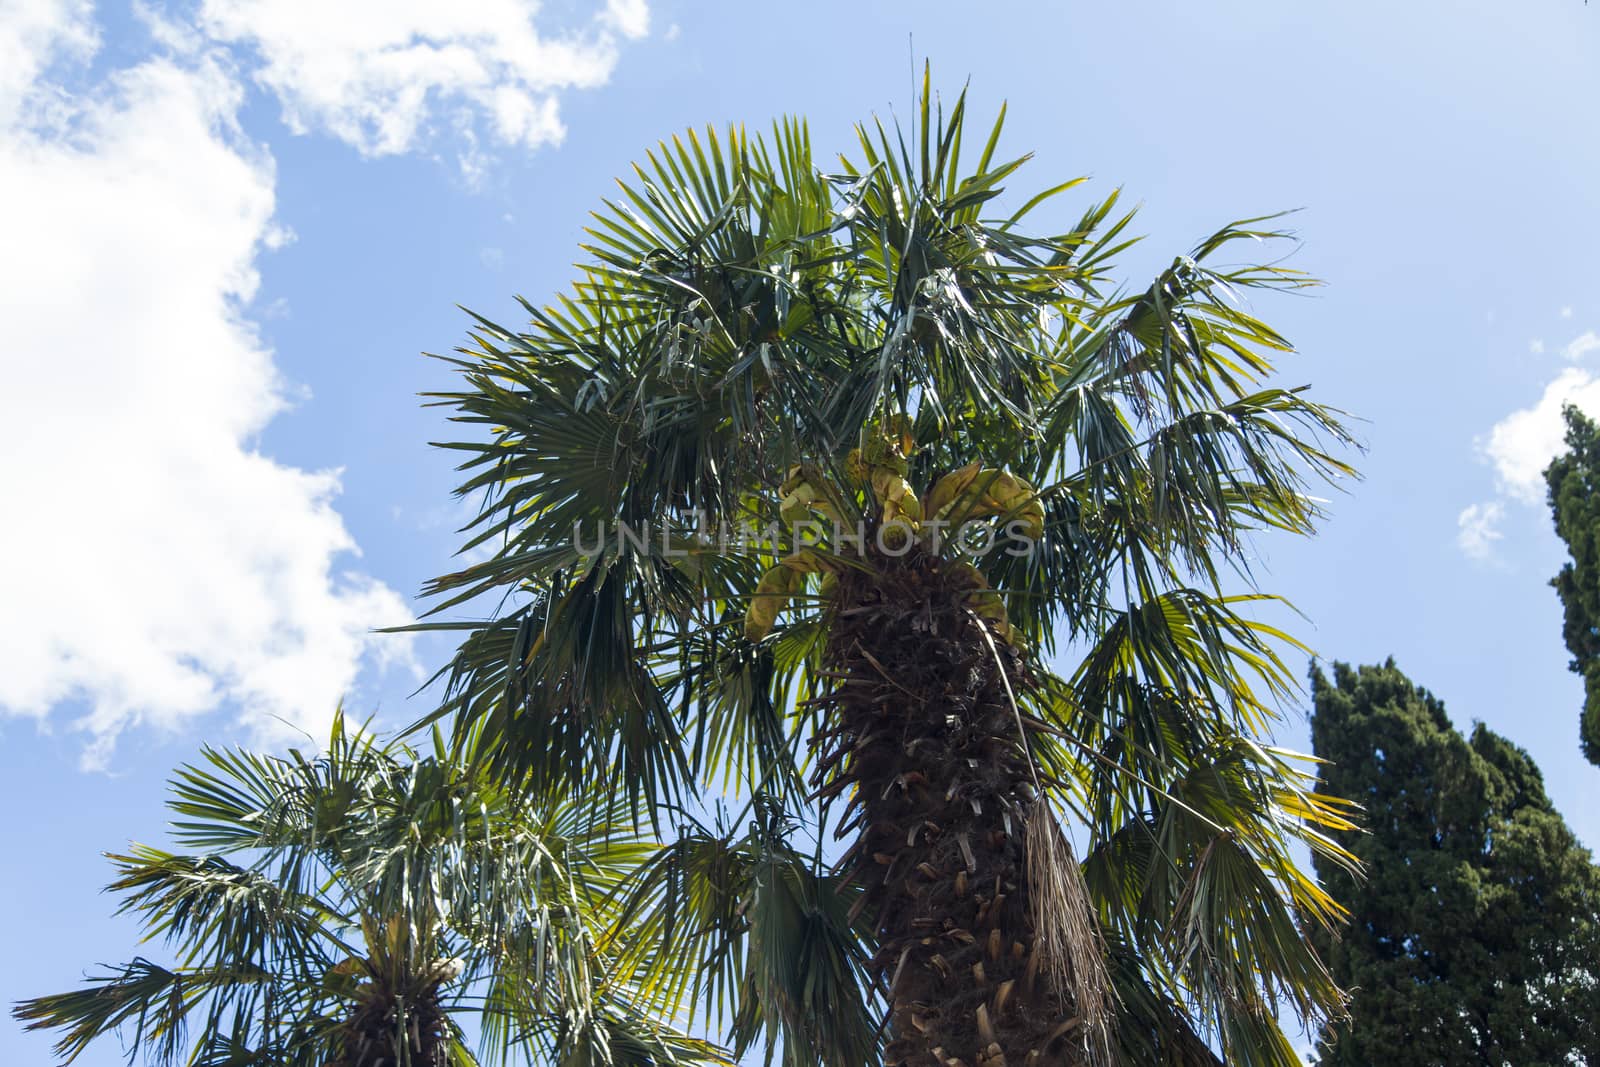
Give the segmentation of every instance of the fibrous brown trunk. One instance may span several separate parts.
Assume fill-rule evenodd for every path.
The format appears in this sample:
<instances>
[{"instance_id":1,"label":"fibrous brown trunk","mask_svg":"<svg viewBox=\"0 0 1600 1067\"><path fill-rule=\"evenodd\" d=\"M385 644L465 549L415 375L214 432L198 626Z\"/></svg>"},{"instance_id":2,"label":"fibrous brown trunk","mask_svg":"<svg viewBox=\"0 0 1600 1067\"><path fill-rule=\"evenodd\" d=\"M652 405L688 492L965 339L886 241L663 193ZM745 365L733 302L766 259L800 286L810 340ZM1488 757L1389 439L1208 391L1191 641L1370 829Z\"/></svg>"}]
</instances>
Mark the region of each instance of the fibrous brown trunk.
<instances>
[{"instance_id":1,"label":"fibrous brown trunk","mask_svg":"<svg viewBox=\"0 0 1600 1067\"><path fill-rule=\"evenodd\" d=\"M886 1067L1033 1067L1090 1062L1090 1038L1072 994L1048 979L1030 908L1025 831L1037 797L1018 712L1010 694L1029 684L1025 659L972 610L973 583L969 573L915 549L900 557L878 555L865 571L849 570L839 576L827 654L833 688L823 699L831 726L822 734L815 782L824 797L846 807L838 833L858 833L841 866L866 890L862 904L873 918L879 945L874 962L892 1002Z\"/></svg>"},{"instance_id":2,"label":"fibrous brown trunk","mask_svg":"<svg viewBox=\"0 0 1600 1067\"><path fill-rule=\"evenodd\" d=\"M405 1003L391 991L373 983L364 986L342 1027L341 1054L329 1067L449 1067L448 1022L440 998L438 986L433 985L415 994L413 1002Z\"/></svg>"}]
</instances>

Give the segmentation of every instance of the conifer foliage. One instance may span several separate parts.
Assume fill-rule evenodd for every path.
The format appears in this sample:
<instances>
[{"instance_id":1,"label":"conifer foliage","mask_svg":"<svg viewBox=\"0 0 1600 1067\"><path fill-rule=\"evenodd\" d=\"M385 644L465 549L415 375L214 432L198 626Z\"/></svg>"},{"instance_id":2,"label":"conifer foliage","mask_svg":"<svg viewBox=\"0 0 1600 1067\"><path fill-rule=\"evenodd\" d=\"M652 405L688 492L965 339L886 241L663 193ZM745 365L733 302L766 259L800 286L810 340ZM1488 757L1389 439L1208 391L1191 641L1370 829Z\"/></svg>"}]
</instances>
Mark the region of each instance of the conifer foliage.
<instances>
[{"instance_id":1,"label":"conifer foliage","mask_svg":"<svg viewBox=\"0 0 1600 1067\"><path fill-rule=\"evenodd\" d=\"M1327 760L1324 789L1366 807L1365 831L1334 834L1366 864L1364 880L1319 858L1317 870L1327 890L1351 911L1352 922L1337 939L1318 933L1337 980L1353 993L1349 1018L1323 1032L1320 1065L1534 1065L1600 1061L1600 873L1551 804L1538 770L1525 752L1479 723L1466 738L1453 727L1440 700L1411 682L1390 660L1381 666L1333 665L1333 678L1313 669L1315 755Z\"/></svg>"},{"instance_id":2,"label":"conifer foliage","mask_svg":"<svg viewBox=\"0 0 1600 1067\"><path fill-rule=\"evenodd\" d=\"M1571 405L1564 408L1567 452L1555 459L1545 471L1549 501L1556 530L1569 549L1570 559L1550 582L1560 597L1564 610L1563 634L1572 658L1569 669L1585 678L1585 700L1580 719L1580 739L1586 759L1600 766L1600 491L1600 427Z\"/></svg>"}]
</instances>

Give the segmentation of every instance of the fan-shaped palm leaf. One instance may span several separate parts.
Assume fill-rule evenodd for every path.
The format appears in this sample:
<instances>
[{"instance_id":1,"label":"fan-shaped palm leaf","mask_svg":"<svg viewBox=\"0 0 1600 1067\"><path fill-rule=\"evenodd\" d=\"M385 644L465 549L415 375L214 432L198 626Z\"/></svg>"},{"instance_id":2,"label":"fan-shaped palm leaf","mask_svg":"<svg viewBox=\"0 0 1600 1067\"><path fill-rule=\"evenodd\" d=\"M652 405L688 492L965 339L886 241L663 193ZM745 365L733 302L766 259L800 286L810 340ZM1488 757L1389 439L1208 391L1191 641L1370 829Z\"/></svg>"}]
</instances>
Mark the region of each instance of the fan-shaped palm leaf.
<instances>
[{"instance_id":1,"label":"fan-shaped palm leaf","mask_svg":"<svg viewBox=\"0 0 1600 1067\"><path fill-rule=\"evenodd\" d=\"M324 755L278 757L208 748L201 763L180 768L172 784L173 835L182 853L140 846L112 859L118 874L108 888L176 961L166 967L143 957L91 978L87 988L26 1001L14 1013L30 1027L64 1030L56 1049L68 1062L106 1032L121 1032L130 1051L151 1063L459 1067L481 1063L543 1062L648 1066L724 1062L715 1048L650 1017L663 970L638 954L609 901L656 850L633 833L620 810L516 798L478 769L348 732L340 716ZM482 1037L475 1055L459 1023L476 1016Z\"/></svg>"},{"instance_id":2,"label":"fan-shaped palm leaf","mask_svg":"<svg viewBox=\"0 0 1600 1067\"><path fill-rule=\"evenodd\" d=\"M462 490L485 500L468 536L494 556L429 584L436 615L419 628L465 630L437 716L455 715L462 742L509 782L588 805L621 795L639 816L684 827L619 898L646 972L673 976L658 1011L701 1005L745 1048L767 1030L796 1062L1000 1065L1120 1055L1132 1062L1215 1062L1293 1063L1275 1005L1316 1016L1341 1002L1298 924L1338 918L1291 856L1296 839L1324 850L1343 813L1310 793L1305 766L1263 740L1292 683L1278 656L1293 641L1247 613L1265 606L1250 586L1248 538L1263 530L1308 534L1319 512L1310 484L1348 474L1339 415L1277 379L1290 344L1249 310L1248 296L1311 284L1280 264L1223 266L1225 256L1282 238L1258 219L1222 227L1143 286L1122 288L1111 272L1130 225L1112 193L1056 228L1029 228L1076 180L1018 199L1007 192L1026 160L999 157L1000 121L968 155L965 94L945 117L928 88L911 126L863 125L854 154L823 170L802 122L785 120L768 137L695 131L658 147L595 215L578 283L518 331L478 320L473 345L452 359L462 384L433 398L461 425ZM1105 967L1046 989L1034 947L1046 915L1028 889L1083 878ZM1075 816L1083 869L1036 880L1026 846L1056 807ZM967 559L932 528L953 501L991 536L1017 520L1026 550ZM708 804L720 788L752 803L753 823L709 830L676 814ZM796 558L783 522L803 515L845 525ZM1098 999L1108 982L1120 1007L1106 1029L1074 1021L1071 1008ZM482 622L441 619L492 594L502 606ZM998 491L973 495L946 478L983 471ZM912 528L895 552L870 540L901 519ZM841 857L827 830L853 841Z\"/></svg>"}]
</instances>

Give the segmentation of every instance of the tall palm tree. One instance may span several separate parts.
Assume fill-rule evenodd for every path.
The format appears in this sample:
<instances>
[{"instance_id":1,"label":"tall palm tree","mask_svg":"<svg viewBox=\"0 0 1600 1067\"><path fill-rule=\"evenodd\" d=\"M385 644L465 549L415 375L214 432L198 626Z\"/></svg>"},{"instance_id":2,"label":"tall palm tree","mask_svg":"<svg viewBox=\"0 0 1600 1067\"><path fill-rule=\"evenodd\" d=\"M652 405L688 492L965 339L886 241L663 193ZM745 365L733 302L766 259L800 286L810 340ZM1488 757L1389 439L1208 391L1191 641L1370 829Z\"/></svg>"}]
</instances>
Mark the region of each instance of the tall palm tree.
<instances>
[{"instance_id":1,"label":"tall palm tree","mask_svg":"<svg viewBox=\"0 0 1600 1067\"><path fill-rule=\"evenodd\" d=\"M464 427L461 494L480 500L466 548L489 558L431 582L436 617L420 627L461 632L440 708L506 782L595 804L620 796L668 838L626 890L627 917L649 933L655 965L684 975L664 1004L728 1023L736 1052L761 1047L790 1066L1023 1067L1051 1062L1294 1064L1279 1016L1336 1012L1342 1000L1303 927L1337 922L1340 910L1294 861L1295 842L1337 856L1324 831L1345 824L1339 805L1312 793L1306 760L1267 743L1266 732L1295 683L1278 656L1293 640L1249 613L1269 601L1249 579L1252 531L1309 532L1318 513L1309 483L1350 473L1335 451L1348 441L1336 413L1272 379L1290 344L1246 308L1249 293L1311 284L1282 265L1216 265L1283 235L1248 221L1223 228L1132 292L1113 282L1112 259L1131 244L1115 193L1042 234L1026 224L1078 181L1019 197L1004 192L1026 160L997 156L1003 113L972 160L965 145L965 94L945 117L926 81L911 127L859 126L857 154L822 170L801 121L781 121L768 138L693 131L660 146L593 218L577 283L517 331L481 318L454 363L463 386L433 396ZM487 602L488 618L440 622L436 613Z\"/></svg>"},{"instance_id":2,"label":"tall palm tree","mask_svg":"<svg viewBox=\"0 0 1600 1067\"><path fill-rule=\"evenodd\" d=\"M726 1063L713 1048L643 1015L653 975L618 965L641 956L620 944L611 898L619 881L654 851L605 812L558 804L535 806L514 798L480 771L347 731L340 717L324 755L280 757L207 749L201 764L180 768L172 782L173 835L184 853L141 846L111 858L118 875L108 887L177 961L167 966L142 957L91 978L86 988L24 1001L13 1012L29 1029L60 1028L56 1051L68 1062L109 1031L121 1033L130 1054L150 1063L221 1067L455 1067L522 1062L578 1067ZM475 1016L480 1036L475 1057L459 1020Z\"/></svg>"}]
</instances>

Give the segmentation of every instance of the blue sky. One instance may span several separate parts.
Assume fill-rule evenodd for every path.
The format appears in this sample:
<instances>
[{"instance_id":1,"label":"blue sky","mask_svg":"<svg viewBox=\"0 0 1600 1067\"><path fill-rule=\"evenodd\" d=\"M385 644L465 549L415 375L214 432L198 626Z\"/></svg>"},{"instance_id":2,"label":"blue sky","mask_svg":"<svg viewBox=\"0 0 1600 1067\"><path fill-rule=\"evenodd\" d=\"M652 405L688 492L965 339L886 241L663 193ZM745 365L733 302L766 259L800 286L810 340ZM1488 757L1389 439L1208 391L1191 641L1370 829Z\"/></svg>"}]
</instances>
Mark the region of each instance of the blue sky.
<instances>
[{"instance_id":1,"label":"blue sky","mask_svg":"<svg viewBox=\"0 0 1600 1067\"><path fill-rule=\"evenodd\" d=\"M1567 673L1551 576L1564 554L1550 530L1537 472L1557 448L1563 397L1600 413L1600 215L1593 210L1600 14L1576 0L1481 3L813 3L787 6L671 0L455 0L451 5L230 0L141 4L0 0L0 495L9 509L0 537L0 849L9 859L0 892L7 960L0 1001L69 986L86 966L133 951L132 925L111 917L99 852L161 835L163 779L203 741L275 744L322 727L338 698L397 722L423 709L406 695L447 649L369 635L369 627L406 619L421 581L447 568L459 518L447 459L425 445L446 432L414 394L449 385L448 371L417 353L449 351L467 328L456 303L511 321L517 292L540 301L565 282L585 213L644 148L686 126L806 114L818 145L846 147L854 120L910 110L915 52L951 94L969 77L980 114L1010 100L1009 146L1038 154L1023 181L1038 188L1080 173L1145 205L1137 228L1151 237L1125 259L1135 282L1226 220L1292 207L1303 244L1293 263L1330 283L1312 296L1262 300L1256 307L1300 346L1284 377L1363 417L1365 479L1331 500L1333 518L1315 541L1262 540L1263 586L1289 596L1308 618L1297 629L1323 657L1369 662L1389 656L1445 700L1459 726L1481 719L1532 752L1567 818L1588 845L1600 845L1599 773L1577 753L1578 678ZM46 1063L46 1041L0 1024L0 1059ZM110 1045L79 1062L119 1063ZM1279 740L1306 745L1298 718Z\"/></svg>"}]
</instances>

